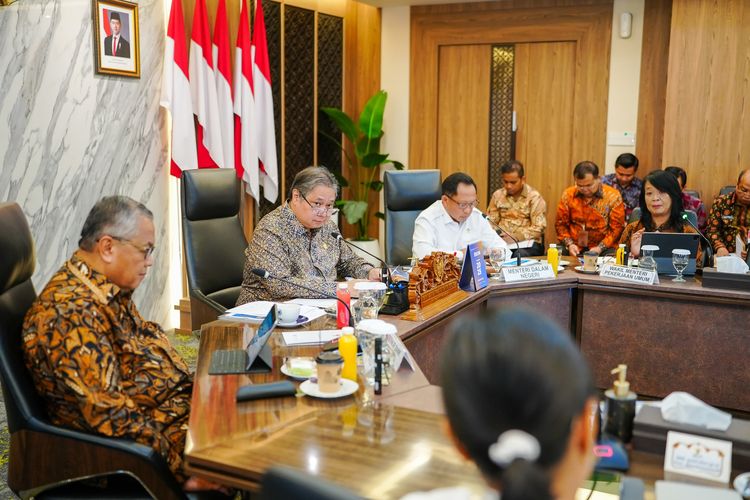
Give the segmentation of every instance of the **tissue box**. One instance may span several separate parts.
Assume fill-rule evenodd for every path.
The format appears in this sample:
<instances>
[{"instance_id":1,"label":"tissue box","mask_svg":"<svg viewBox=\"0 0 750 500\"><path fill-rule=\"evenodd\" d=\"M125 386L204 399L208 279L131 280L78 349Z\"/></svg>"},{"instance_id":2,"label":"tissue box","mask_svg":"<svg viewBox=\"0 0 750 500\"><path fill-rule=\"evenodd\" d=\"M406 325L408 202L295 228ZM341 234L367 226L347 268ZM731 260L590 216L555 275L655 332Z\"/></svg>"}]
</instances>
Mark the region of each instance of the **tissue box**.
<instances>
[{"instance_id":1,"label":"tissue box","mask_svg":"<svg viewBox=\"0 0 750 500\"><path fill-rule=\"evenodd\" d=\"M715 268L704 268L702 276L702 286L710 288L720 288L733 290L746 291L750 292L750 274L735 274L718 272Z\"/></svg>"},{"instance_id":2,"label":"tissue box","mask_svg":"<svg viewBox=\"0 0 750 500\"><path fill-rule=\"evenodd\" d=\"M691 434L729 441L733 442L732 451L732 468L736 470L750 470L750 421L733 418L730 426L726 432L711 430L702 427L668 422L662 418L660 409L652 406L643 405L635 418L632 444L635 450L653 453L663 456L665 451L667 432L671 430Z\"/></svg>"}]
</instances>

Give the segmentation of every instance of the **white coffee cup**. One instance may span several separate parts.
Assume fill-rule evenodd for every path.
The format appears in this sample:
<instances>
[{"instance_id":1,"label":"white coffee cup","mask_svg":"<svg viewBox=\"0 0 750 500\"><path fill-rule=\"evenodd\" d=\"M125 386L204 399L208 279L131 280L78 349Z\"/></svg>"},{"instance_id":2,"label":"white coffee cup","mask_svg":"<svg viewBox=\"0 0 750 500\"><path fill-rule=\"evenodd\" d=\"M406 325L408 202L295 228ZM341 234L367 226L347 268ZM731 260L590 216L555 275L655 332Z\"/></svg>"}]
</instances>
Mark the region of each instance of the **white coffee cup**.
<instances>
[{"instance_id":1,"label":"white coffee cup","mask_svg":"<svg viewBox=\"0 0 750 500\"><path fill-rule=\"evenodd\" d=\"M299 315L300 305L291 303L281 303L277 305L278 318L280 323L288 324L295 323Z\"/></svg>"}]
</instances>

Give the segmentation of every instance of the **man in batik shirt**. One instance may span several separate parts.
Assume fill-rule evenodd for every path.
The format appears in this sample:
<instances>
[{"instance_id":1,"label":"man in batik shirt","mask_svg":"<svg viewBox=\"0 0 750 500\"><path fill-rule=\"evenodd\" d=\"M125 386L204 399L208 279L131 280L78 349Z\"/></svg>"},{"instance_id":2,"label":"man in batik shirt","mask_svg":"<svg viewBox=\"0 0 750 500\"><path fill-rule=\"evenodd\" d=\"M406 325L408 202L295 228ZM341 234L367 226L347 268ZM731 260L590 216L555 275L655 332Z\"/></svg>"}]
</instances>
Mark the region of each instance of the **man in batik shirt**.
<instances>
[{"instance_id":1,"label":"man in batik shirt","mask_svg":"<svg viewBox=\"0 0 750 500\"><path fill-rule=\"evenodd\" d=\"M624 204L618 191L610 186L603 185L599 176L598 166L590 161L583 161L576 165L573 172L575 184L564 191L557 208L556 227L558 239L569 255L577 256L587 250L600 254L613 248L618 242L625 225Z\"/></svg>"},{"instance_id":2,"label":"man in batik shirt","mask_svg":"<svg viewBox=\"0 0 750 500\"><path fill-rule=\"evenodd\" d=\"M625 220L628 221L631 214L634 209L639 206L639 198L643 186L642 180L635 176L639 165L638 157L630 153L623 153L616 158L615 165L615 172L602 177L602 183L618 190L625 206Z\"/></svg>"},{"instance_id":3,"label":"man in batik shirt","mask_svg":"<svg viewBox=\"0 0 750 500\"><path fill-rule=\"evenodd\" d=\"M685 190L687 179L687 174L685 170L680 167L674 166L669 166L663 169L676 177L681 190L681 194L683 203L683 209L695 212L697 217L697 224L700 231L703 232L706 230L707 220L707 215L704 203L698 198L686 192Z\"/></svg>"},{"instance_id":4,"label":"man in batik shirt","mask_svg":"<svg viewBox=\"0 0 750 500\"><path fill-rule=\"evenodd\" d=\"M24 318L23 353L37 390L46 404L47 411L54 424L96 434L131 439L151 447L165 458L176 477L183 483L182 461L192 388L192 378L186 363L173 348L159 325L143 319L132 301L132 294L144 278L153 261L155 235L152 213L143 205L127 197L114 196L103 198L93 207L82 229L79 248L51 279ZM213 484L191 477L183 486L187 490L214 488Z\"/></svg>"},{"instance_id":5,"label":"man in batik shirt","mask_svg":"<svg viewBox=\"0 0 750 500\"><path fill-rule=\"evenodd\" d=\"M708 238L712 243L716 256L726 256L737 251L736 240L739 235L741 242L746 244L750 235L750 168L741 172L738 178L736 189L733 193L719 196L715 199L708 218ZM745 258L747 249L741 250L743 258Z\"/></svg>"},{"instance_id":6,"label":"man in batik shirt","mask_svg":"<svg viewBox=\"0 0 750 500\"><path fill-rule=\"evenodd\" d=\"M544 248L542 242L543 235L546 228L546 204L541 194L535 189L526 183L525 171L522 163L514 159L500 166L500 172L503 183L503 188L499 189L493 194L487 210L490 220L519 241L532 241L531 246L513 251L523 256L544 255ZM503 234L503 238L508 244L512 244L512 239Z\"/></svg>"}]
</instances>

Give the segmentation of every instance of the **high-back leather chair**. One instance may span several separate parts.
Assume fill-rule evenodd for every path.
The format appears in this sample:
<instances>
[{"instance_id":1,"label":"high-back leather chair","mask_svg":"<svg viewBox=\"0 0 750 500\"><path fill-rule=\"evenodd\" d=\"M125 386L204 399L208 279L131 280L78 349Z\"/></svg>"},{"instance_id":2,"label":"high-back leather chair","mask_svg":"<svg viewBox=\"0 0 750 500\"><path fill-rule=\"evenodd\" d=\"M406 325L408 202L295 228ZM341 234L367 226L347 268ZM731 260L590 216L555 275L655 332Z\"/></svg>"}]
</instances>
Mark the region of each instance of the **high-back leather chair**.
<instances>
[{"instance_id":1,"label":"high-back leather chair","mask_svg":"<svg viewBox=\"0 0 750 500\"><path fill-rule=\"evenodd\" d=\"M441 197L442 190L439 170L394 170L385 172L384 179L385 221L385 259L389 265L399 265L408 264L412 253L412 245L415 220L421 212Z\"/></svg>"},{"instance_id":2,"label":"high-back leather chair","mask_svg":"<svg viewBox=\"0 0 750 500\"><path fill-rule=\"evenodd\" d=\"M239 219L240 203L240 182L233 169L199 169L182 172L181 194L183 239L191 307L191 322L193 330L200 329L202 324L214 320L227 309L235 306L241 289L247 242Z\"/></svg>"},{"instance_id":3,"label":"high-back leather chair","mask_svg":"<svg viewBox=\"0 0 750 500\"><path fill-rule=\"evenodd\" d=\"M274 500L278 499L291 500L355 500L361 498L350 491L339 486L288 467L276 466L269 469L262 478L260 500Z\"/></svg>"},{"instance_id":4,"label":"high-back leather chair","mask_svg":"<svg viewBox=\"0 0 750 500\"><path fill-rule=\"evenodd\" d=\"M0 203L0 323L0 372L10 440L8 472L8 487L22 498L149 498L182 499L186 498L163 458L151 448L128 440L104 437L59 427L51 424L25 364L21 348L23 320L36 295L31 279L35 264L34 244L23 212L16 203ZM79 480L94 477L108 477L108 488L101 488Z\"/></svg>"},{"instance_id":5,"label":"high-back leather chair","mask_svg":"<svg viewBox=\"0 0 750 500\"><path fill-rule=\"evenodd\" d=\"M724 195L733 193L736 189L736 185L729 185L722 187L720 190L719 195Z\"/></svg>"}]
</instances>

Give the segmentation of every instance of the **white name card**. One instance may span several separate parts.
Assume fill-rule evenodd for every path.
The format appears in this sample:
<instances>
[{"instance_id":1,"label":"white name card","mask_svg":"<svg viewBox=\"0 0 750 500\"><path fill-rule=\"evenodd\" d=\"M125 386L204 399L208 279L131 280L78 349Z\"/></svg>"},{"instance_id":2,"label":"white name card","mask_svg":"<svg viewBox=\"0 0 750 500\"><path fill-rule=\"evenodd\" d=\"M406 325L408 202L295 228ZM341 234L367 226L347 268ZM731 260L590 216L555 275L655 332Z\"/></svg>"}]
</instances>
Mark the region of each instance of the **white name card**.
<instances>
[{"instance_id":1,"label":"white name card","mask_svg":"<svg viewBox=\"0 0 750 500\"><path fill-rule=\"evenodd\" d=\"M539 263L526 266L514 267L502 267L502 273L506 282L516 282L554 278L554 273L550 264L546 263Z\"/></svg>"},{"instance_id":2,"label":"white name card","mask_svg":"<svg viewBox=\"0 0 750 500\"><path fill-rule=\"evenodd\" d=\"M638 268L614 265L612 264L604 264L600 272L600 276L611 279L628 282L653 285L659 283L658 279L658 275L656 271L651 271Z\"/></svg>"},{"instance_id":3,"label":"white name card","mask_svg":"<svg viewBox=\"0 0 750 500\"><path fill-rule=\"evenodd\" d=\"M732 442L695 435L669 431L667 437L664 466L665 473L674 473L726 484L730 480L732 451Z\"/></svg>"}]
</instances>

